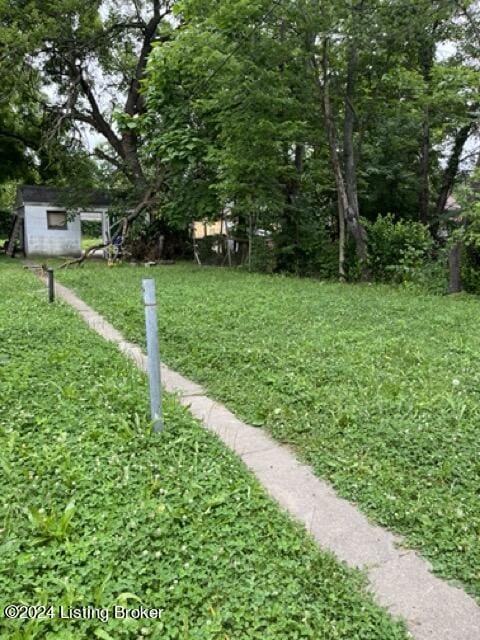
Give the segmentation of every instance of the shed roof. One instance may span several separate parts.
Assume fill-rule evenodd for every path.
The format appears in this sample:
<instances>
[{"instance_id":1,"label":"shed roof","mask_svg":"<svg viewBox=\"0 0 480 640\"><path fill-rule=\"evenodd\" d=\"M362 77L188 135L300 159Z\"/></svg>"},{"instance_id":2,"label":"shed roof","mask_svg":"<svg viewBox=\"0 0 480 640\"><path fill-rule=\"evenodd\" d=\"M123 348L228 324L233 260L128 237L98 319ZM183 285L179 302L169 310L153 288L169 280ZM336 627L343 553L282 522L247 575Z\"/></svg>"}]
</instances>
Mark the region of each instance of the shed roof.
<instances>
[{"instance_id":1,"label":"shed roof","mask_svg":"<svg viewBox=\"0 0 480 640\"><path fill-rule=\"evenodd\" d=\"M65 206L74 206L77 201L82 208L85 205L93 207L101 207L105 208L111 204L111 199L108 193L97 190L86 190L82 191L72 188L60 188L47 186L29 185L18 187L17 194L17 201L19 206L24 203L37 204L47 204Z\"/></svg>"}]
</instances>

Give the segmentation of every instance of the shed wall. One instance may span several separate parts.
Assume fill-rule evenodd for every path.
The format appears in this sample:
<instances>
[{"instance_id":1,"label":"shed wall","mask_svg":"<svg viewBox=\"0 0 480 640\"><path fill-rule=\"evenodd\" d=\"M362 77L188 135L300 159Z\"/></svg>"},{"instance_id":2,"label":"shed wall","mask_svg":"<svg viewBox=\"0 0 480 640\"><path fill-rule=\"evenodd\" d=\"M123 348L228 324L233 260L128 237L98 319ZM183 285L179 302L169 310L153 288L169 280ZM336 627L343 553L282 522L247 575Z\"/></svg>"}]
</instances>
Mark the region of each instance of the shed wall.
<instances>
[{"instance_id":1,"label":"shed wall","mask_svg":"<svg viewBox=\"0 0 480 640\"><path fill-rule=\"evenodd\" d=\"M81 256L81 227L79 214L67 222L67 230L48 229L47 215L47 211L63 210L58 207L53 207L45 205L26 204L24 208L25 228L25 252L27 256L33 255L44 256Z\"/></svg>"}]
</instances>

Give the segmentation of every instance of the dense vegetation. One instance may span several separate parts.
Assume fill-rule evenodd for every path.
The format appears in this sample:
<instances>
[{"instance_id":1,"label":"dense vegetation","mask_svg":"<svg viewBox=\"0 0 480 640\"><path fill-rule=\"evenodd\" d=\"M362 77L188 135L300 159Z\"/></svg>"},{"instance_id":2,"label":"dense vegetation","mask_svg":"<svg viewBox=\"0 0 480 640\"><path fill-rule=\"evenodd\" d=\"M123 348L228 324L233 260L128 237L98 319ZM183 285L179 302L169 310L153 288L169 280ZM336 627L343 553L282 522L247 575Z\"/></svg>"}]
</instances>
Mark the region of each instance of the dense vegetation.
<instances>
[{"instance_id":1,"label":"dense vegetation","mask_svg":"<svg viewBox=\"0 0 480 640\"><path fill-rule=\"evenodd\" d=\"M0 261L0 402L1 567L0 572L1 610L8 603L43 604L54 607L111 607L116 603L130 608L147 607L163 609L160 621L78 620L9 621L1 614L0 637L6 640L138 639L175 640L318 638L401 640L407 637L401 629L364 594L361 576L342 567L329 555L319 552L312 540L276 508L240 462L169 397L165 403L166 432L155 437L146 418L147 392L144 377L112 346L96 336L65 306L47 304L44 286L30 275Z\"/></svg>"},{"instance_id":2,"label":"dense vegetation","mask_svg":"<svg viewBox=\"0 0 480 640\"><path fill-rule=\"evenodd\" d=\"M373 520L404 534L408 542L430 559L439 575L460 581L479 598L480 594L480 518L478 508L480 385L478 320L480 308L477 299L429 296L390 287L329 284L283 277L268 277L231 270L178 266L148 271L158 282L161 349L166 362L198 381L250 423L266 428L279 440L293 445L321 477L329 478L340 493L358 503ZM62 278L130 338L144 344L140 280L145 271L126 266L111 270L91 265L88 269L64 272Z\"/></svg>"},{"instance_id":3,"label":"dense vegetation","mask_svg":"<svg viewBox=\"0 0 480 640\"><path fill-rule=\"evenodd\" d=\"M480 259L478 235L467 230L479 225L476 203L462 202L462 216L450 217L447 199L462 182L473 184L470 172L477 160L480 23L478 2L454 0L338 0L322 3L315 0L237 0L233 2L185 0L53 0L45 10L44 0L0 1L0 29L1 79L9 98L0 108L0 188L21 179L115 187L125 194L116 207L129 217L122 229L142 251L160 251L158 237L164 235L173 246L172 228L184 232L193 220L225 218L229 223L230 245L224 237L220 262L246 262L253 269L348 279L398 279L427 264L425 280L429 280L433 260L444 272L449 251L455 249L452 271L463 265L464 283L469 290L477 290ZM397 247L396 263L382 263L370 230L378 218L407 225L408 241ZM85 150L85 131L96 133L95 163ZM409 236L429 235L419 249ZM459 277L449 283L452 292L462 287ZM147 225L141 216L146 209L152 214ZM397 243L395 228L386 239ZM219 255L208 251L210 261Z\"/></svg>"}]
</instances>

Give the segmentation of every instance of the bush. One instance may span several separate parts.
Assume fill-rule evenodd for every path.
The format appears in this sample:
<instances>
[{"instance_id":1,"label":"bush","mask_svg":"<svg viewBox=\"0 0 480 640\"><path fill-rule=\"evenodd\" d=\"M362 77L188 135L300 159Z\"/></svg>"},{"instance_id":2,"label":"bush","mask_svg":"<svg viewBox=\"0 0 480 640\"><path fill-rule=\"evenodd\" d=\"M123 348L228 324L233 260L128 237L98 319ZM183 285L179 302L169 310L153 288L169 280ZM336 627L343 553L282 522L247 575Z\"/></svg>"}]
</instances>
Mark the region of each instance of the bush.
<instances>
[{"instance_id":1,"label":"bush","mask_svg":"<svg viewBox=\"0 0 480 640\"><path fill-rule=\"evenodd\" d=\"M12 228L13 222L13 214L9 211L0 210L0 238L7 238L10 234Z\"/></svg>"},{"instance_id":2,"label":"bush","mask_svg":"<svg viewBox=\"0 0 480 640\"><path fill-rule=\"evenodd\" d=\"M309 277L310 276L318 277L322 279L338 279L338 241L332 237L323 219L319 219L312 215L305 215L304 219L299 220L294 231L290 229L287 235L281 231L274 236L274 241L276 264L276 271ZM351 262L347 258L347 263Z\"/></svg>"},{"instance_id":3,"label":"bush","mask_svg":"<svg viewBox=\"0 0 480 640\"><path fill-rule=\"evenodd\" d=\"M226 240L224 236L220 235L210 235L196 240L196 249L202 265L208 265L225 266L227 263L227 255ZM236 256L232 253L232 260L234 260Z\"/></svg>"},{"instance_id":4,"label":"bush","mask_svg":"<svg viewBox=\"0 0 480 640\"><path fill-rule=\"evenodd\" d=\"M462 257L462 279L465 290L471 293L480 294L480 203L477 190L472 184L468 186L462 202L466 223L464 249Z\"/></svg>"},{"instance_id":5,"label":"bush","mask_svg":"<svg viewBox=\"0 0 480 640\"><path fill-rule=\"evenodd\" d=\"M98 238L102 236L102 225L101 221L82 220L81 224L82 234L83 238Z\"/></svg>"},{"instance_id":6,"label":"bush","mask_svg":"<svg viewBox=\"0 0 480 640\"><path fill-rule=\"evenodd\" d=\"M448 267L447 269L448 258L446 252L442 252L442 256L434 260L427 261L420 266L409 269L408 274L404 274L402 285L407 288L412 289L416 289L421 293L428 293L436 295L442 295L446 293L448 282Z\"/></svg>"},{"instance_id":7,"label":"bush","mask_svg":"<svg viewBox=\"0 0 480 640\"><path fill-rule=\"evenodd\" d=\"M480 295L480 247L468 243L463 249L461 262L462 266L462 281L465 291L475 294Z\"/></svg>"},{"instance_id":8,"label":"bush","mask_svg":"<svg viewBox=\"0 0 480 640\"><path fill-rule=\"evenodd\" d=\"M456 238L462 242L461 270L462 282L465 291L476 294L480 294L480 205L479 190L480 170L477 169L464 184L458 187L455 192L455 197L461 208L461 226L456 229Z\"/></svg>"},{"instance_id":9,"label":"bush","mask_svg":"<svg viewBox=\"0 0 480 640\"><path fill-rule=\"evenodd\" d=\"M373 277L377 280L388 282L402 282L415 281L419 271L427 264L432 246L432 240L427 227L419 223L406 220L395 221L391 213L385 216L379 216L375 222L364 221L368 236L369 265Z\"/></svg>"},{"instance_id":10,"label":"bush","mask_svg":"<svg viewBox=\"0 0 480 640\"><path fill-rule=\"evenodd\" d=\"M274 272L276 267L276 260L273 243L270 237L254 236L252 246L251 267L252 271L256 271L270 274Z\"/></svg>"}]
</instances>

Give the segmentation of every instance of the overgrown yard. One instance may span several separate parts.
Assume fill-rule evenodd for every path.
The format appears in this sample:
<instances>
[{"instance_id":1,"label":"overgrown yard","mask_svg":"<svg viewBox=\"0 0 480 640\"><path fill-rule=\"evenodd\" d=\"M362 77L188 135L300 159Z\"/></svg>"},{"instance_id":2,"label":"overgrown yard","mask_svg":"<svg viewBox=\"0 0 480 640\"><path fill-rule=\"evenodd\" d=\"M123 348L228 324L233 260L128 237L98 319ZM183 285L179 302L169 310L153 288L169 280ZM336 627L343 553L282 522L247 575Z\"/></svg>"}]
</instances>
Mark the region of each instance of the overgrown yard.
<instances>
[{"instance_id":1,"label":"overgrown yard","mask_svg":"<svg viewBox=\"0 0 480 640\"><path fill-rule=\"evenodd\" d=\"M480 303L477 299L436 297L380 286L346 286L182 265L148 270L128 266L111 269L90 264L84 269L65 272L60 277L129 337L143 344L143 322L140 280L147 275L157 278L160 307L161 344L166 362L200 382L250 423L268 428L279 440L293 444L320 476L330 479L341 494L356 501L374 520L405 535L408 542L431 560L438 574L461 581L475 596L480 597L480 520L479 497L480 459L480 336L478 330Z\"/></svg>"},{"instance_id":2,"label":"overgrown yard","mask_svg":"<svg viewBox=\"0 0 480 640\"><path fill-rule=\"evenodd\" d=\"M95 335L64 304L47 305L44 287L31 275L0 261L0 472L2 499L0 593L2 610L7 603L52 605L57 616L61 604L67 614L70 607L111 607L115 602L133 608L150 607L163 609L160 621L86 620L1 621L1 637L9 640L101 638L134 638L206 640L288 638L390 640L406 638L404 630L373 604L363 589L361 575L344 569L330 555L320 553L306 534L277 509L234 456L202 428L170 397L165 401L167 431L160 436L152 435L146 416L147 404L145 379L115 348ZM137 305L136 276L131 283L131 309ZM134 312L135 336L141 338L140 313ZM98 272L99 279L116 279L121 272ZM174 270L167 277L178 277L185 270ZM71 276L95 275L90 269Z\"/></svg>"}]
</instances>

